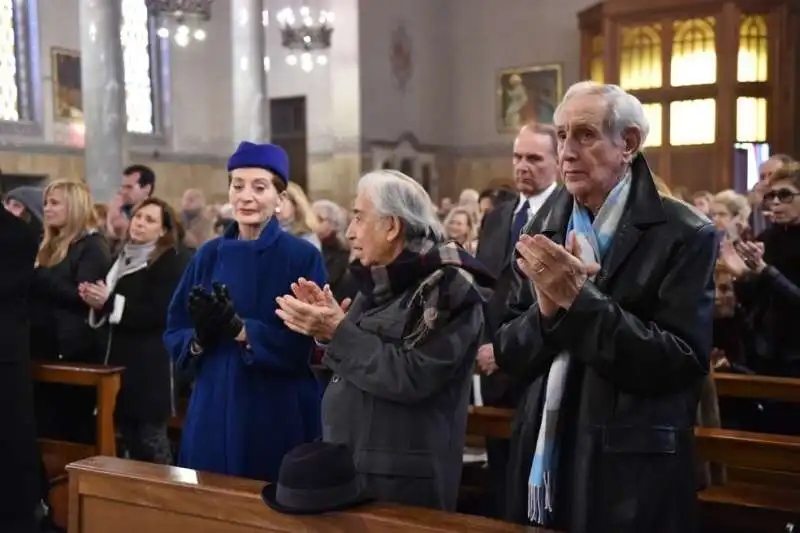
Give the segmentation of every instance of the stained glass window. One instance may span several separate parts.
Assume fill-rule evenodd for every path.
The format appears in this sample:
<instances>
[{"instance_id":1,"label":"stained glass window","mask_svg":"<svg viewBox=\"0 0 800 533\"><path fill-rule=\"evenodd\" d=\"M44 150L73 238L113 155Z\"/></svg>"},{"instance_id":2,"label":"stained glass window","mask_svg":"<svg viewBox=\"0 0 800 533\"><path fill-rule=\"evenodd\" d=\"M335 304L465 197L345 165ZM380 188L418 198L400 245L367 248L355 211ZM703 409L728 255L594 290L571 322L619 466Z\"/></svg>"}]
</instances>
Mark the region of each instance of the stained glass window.
<instances>
[{"instance_id":1,"label":"stained glass window","mask_svg":"<svg viewBox=\"0 0 800 533\"><path fill-rule=\"evenodd\" d=\"M14 0L0 0L0 120L19 121L19 95L17 73L18 62L15 41L15 25Z\"/></svg>"},{"instance_id":2,"label":"stained glass window","mask_svg":"<svg viewBox=\"0 0 800 533\"><path fill-rule=\"evenodd\" d=\"M122 0L122 18L121 38L124 68L127 122L127 131L136 133L151 134L155 131L154 122L153 90L150 48L149 22L148 13L144 0Z\"/></svg>"},{"instance_id":3,"label":"stained glass window","mask_svg":"<svg viewBox=\"0 0 800 533\"><path fill-rule=\"evenodd\" d=\"M655 25L622 28L621 35L620 62L620 86L627 90L657 88L662 86L662 65L661 58L662 48L660 23Z\"/></svg>"},{"instance_id":4,"label":"stained glass window","mask_svg":"<svg viewBox=\"0 0 800 533\"><path fill-rule=\"evenodd\" d=\"M740 27L740 34L738 58L738 66L737 81L742 82L762 82L767 81L768 47L767 36L767 24L764 15L756 15L752 16L743 16Z\"/></svg>"},{"instance_id":5,"label":"stained glass window","mask_svg":"<svg viewBox=\"0 0 800 533\"><path fill-rule=\"evenodd\" d=\"M716 101L712 99L698 99L696 100L676 101L670 103L670 144L674 146L688 145L711 144L715 142L716 134Z\"/></svg>"},{"instance_id":6,"label":"stained glass window","mask_svg":"<svg viewBox=\"0 0 800 533\"><path fill-rule=\"evenodd\" d=\"M673 43L670 74L671 74L671 86L681 86L711 84L715 83L717 70L715 39L715 21L713 17L674 22Z\"/></svg>"},{"instance_id":7,"label":"stained glass window","mask_svg":"<svg viewBox=\"0 0 800 533\"><path fill-rule=\"evenodd\" d=\"M754 143L765 142L767 137L767 100L764 98L740 97L737 100L737 118L736 129L738 142L750 142Z\"/></svg>"},{"instance_id":8,"label":"stained glass window","mask_svg":"<svg viewBox=\"0 0 800 533\"><path fill-rule=\"evenodd\" d=\"M595 82L602 83L604 82L604 61L603 57L604 53L604 39L602 35L592 37L591 45L592 43L592 51L590 65L590 79Z\"/></svg>"},{"instance_id":9,"label":"stained glass window","mask_svg":"<svg viewBox=\"0 0 800 533\"><path fill-rule=\"evenodd\" d=\"M662 145L662 105L659 103L650 103L646 104L643 104L644 114L648 121L650 129L648 136L644 144L644 147L658 147Z\"/></svg>"}]
</instances>

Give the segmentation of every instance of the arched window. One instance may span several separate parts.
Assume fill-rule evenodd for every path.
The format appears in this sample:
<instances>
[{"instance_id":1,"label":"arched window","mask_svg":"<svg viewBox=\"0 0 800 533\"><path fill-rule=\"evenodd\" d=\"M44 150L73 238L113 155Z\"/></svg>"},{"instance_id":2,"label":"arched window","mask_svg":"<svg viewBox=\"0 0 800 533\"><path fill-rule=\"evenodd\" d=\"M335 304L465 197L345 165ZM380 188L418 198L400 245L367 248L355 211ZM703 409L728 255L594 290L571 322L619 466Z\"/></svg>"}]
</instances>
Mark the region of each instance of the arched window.
<instances>
[{"instance_id":1,"label":"arched window","mask_svg":"<svg viewBox=\"0 0 800 533\"><path fill-rule=\"evenodd\" d=\"M671 65L671 86L682 86L712 84L716 82L716 70L715 19L712 17L674 22L674 32Z\"/></svg>"},{"instance_id":2,"label":"arched window","mask_svg":"<svg viewBox=\"0 0 800 533\"><path fill-rule=\"evenodd\" d=\"M662 51L661 28L660 23L649 26L623 28L621 34L620 65L620 86L627 90L658 88L662 86L662 66L661 57Z\"/></svg>"},{"instance_id":3,"label":"arched window","mask_svg":"<svg viewBox=\"0 0 800 533\"><path fill-rule=\"evenodd\" d=\"M13 130L17 133L25 133L23 126L32 126L38 130L41 115L37 106L40 88L35 76L29 75L38 65L38 51L35 0L0 0L0 121L4 122L3 133Z\"/></svg>"},{"instance_id":4,"label":"arched window","mask_svg":"<svg viewBox=\"0 0 800 533\"><path fill-rule=\"evenodd\" d=\"M161 68L163 59L161 42L153 36L151 21L144 0L122 0L121 40L123 56L127 121L127 130L132 133L151 135L159 133L161 129L159 97L162 86Z\"/></svg>"},{"instance_id":5,"label":"arched window","mask_svg":"<svg viewBox=\"0 0 800 533\"><path fill-rule=\"evenodd\" d=\"M762 15L743 16L741 21L738 60L738 70L737 81L742 82L767 82L768 47L766 18Z\"/></svg>"}]
</instances>

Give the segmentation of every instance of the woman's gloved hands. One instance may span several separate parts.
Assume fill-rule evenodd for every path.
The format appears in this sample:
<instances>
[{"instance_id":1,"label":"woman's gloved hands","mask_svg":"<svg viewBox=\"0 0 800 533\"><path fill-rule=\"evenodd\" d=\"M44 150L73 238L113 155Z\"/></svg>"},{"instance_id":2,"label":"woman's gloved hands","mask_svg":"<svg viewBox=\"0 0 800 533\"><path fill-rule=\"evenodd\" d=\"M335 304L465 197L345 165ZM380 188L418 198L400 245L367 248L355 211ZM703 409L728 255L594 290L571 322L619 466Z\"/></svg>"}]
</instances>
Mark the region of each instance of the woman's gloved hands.
<instances>
[{"instance_id":1,"label":"woman's gloved hands","mask_svg":"<svg viewBox=\"0 0 800 533\"><path fill-rule=\"evenodd\" d=\"M228 291L226 287L218 282L214 282L210 293L201 286L196 286L190 291L187 304L189 316L193 323L198 345L203 349L210 349L223 339L236 339L240 334L244 326L243 321L236 312Z\"/></svg>"},{"instance_id":2,"label":"woman's gloved hands","mask_svg":"<svg viewBox=\"0 0 800 533\"><path fill-rule=\"evenodd\" d=\"M219 332L223 338L236 339L241 332L244 326L244 322L236 312L227 287L215 281L212 285L212 298L215 303L215 317Z\"/></svg>"}]
</instances>

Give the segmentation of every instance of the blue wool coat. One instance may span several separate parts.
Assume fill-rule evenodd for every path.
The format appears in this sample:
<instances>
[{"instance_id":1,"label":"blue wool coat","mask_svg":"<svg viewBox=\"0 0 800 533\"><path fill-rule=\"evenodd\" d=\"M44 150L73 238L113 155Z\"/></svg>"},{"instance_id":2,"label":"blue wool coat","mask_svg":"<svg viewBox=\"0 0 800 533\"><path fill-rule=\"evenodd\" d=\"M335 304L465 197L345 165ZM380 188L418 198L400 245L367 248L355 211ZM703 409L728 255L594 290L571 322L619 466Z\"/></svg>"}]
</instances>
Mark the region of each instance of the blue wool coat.
<instances>
[{"instance_id":1,"label":"blue wool coat","mask_svg":"<svg viewBox=\"0 0 800 533\"><path fill-rule=\"evenodd\" d=\"M196 364L196 379L184 425L178 465L183 467L275 482L283 455L297 445L317 439L320 435L320 389L309 367L312 340L289 330L275 314L277 296L290 293L290 284L302 276L323 285L326 277L322 255L312 244L283 231L274 217L256 241L238 241L238 227L234 223L222 237L208 242L200 248L187 268L170 304L164 338L168 350L178 365ZM227 285L236 310L245 323L250 349L232 340L222 341L219 346L194 358L189 353L189 345L194 332L187 310L187 296L194 285L201 285L210 291L213 280Z\"/></svg>"}]
</instances>

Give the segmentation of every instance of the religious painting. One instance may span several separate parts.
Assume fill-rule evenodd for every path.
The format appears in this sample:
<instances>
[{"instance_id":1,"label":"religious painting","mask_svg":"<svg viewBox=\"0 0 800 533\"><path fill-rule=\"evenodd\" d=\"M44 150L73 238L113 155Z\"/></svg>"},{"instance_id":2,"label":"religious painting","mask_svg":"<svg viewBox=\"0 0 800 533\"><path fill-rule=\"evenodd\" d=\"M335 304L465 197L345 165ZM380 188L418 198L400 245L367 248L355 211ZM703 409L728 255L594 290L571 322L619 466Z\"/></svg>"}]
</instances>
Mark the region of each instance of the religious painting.
<instances>
[{"instance_id":1,"label":"religious painting","mask_svg":"<svg viewBox=\"0 0 800 533\"><path fill-rule=\"evenodd\" d=\"M505 69L498 72L496 83L497 101L497 130L504 133L516 133L526 122L533 121L546 124L552 124L555 109L562 96L563 88L562 68L560 64Z\"/></svg>"},{"instance_id":2,"label":"religious painting","mask_svg":"<svg viewBox=\"0 0 800 533\"><path fill-rule=\"evenodd\" d=\"M83 123L82 94L81 61L79 52L58 48L53 48L51 54L54 103L54 120L59 122L78 123Z\"/></svg>"}]
</instances>

